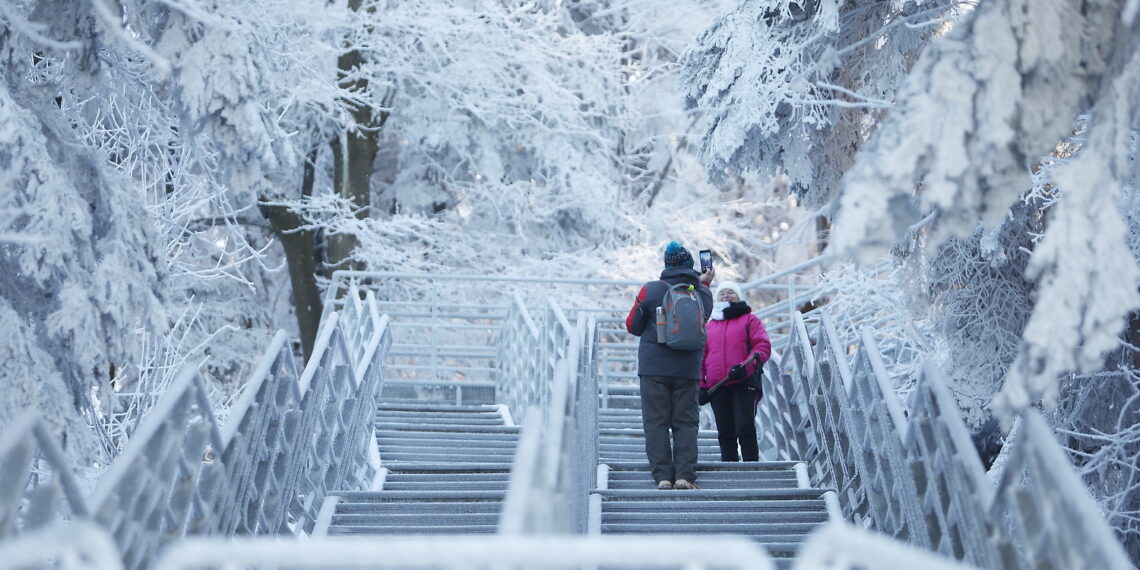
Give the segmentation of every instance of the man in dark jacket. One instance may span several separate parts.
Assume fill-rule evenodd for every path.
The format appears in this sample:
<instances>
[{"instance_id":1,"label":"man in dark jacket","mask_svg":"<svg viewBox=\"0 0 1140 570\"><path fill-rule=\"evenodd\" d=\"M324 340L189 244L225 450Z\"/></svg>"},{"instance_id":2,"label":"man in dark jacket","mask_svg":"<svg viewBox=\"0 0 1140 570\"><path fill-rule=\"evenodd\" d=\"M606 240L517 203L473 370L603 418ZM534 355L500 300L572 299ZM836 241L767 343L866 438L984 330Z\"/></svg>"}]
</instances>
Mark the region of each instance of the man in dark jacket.
<instances>
[{"instance_id":1,"label":"man in dark jacket","mask_svg":"<svg viewBox=\"0 0 1140 570\"><path fill-rule=\"evenodd\" d=\"M660 489L695 489L699 414L697 399L703 350L677 351L657 341L656 311L669 287L679 283L694 285L705 309L704 316L707 321L713 305L712 293L708 287L715 273L711 268L701 275L694 271L692 255L677 242L671 240L664 250L664 270L657 281L648 282L642 286L626 320L626 329L632 334L640 337L638 356L638 370L646 451L653 477Z\"/></svg>"}]
</instances>

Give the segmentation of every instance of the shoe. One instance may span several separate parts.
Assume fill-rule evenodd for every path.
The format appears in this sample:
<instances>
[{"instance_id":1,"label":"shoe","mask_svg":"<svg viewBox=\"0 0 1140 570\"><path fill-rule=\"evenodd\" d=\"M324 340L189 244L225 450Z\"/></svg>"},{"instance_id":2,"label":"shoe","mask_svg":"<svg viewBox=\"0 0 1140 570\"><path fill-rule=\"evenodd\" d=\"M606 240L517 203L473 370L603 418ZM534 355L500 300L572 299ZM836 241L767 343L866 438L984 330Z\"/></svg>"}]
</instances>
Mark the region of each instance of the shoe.
<instances>
[{"instance_id":1,"label":"shoe","mask_svg":"<svg viewBox=\"0 0 1140 570\"><path fill-rule=\"evenodd\" d=\"M683 479L679 479L673 483L672 488L679 490L694 490L699 488L695 482L690 482Z\"/></svg>"},{"instance_id":2,"label":"shoe","mask_svg":"<svg viewBox=\"0 0 1140 570\"><path fill-rule=\"evenodd\" d=\"M665 480L658 482L657 489L660 490L670 490L674 489L674 485L670 481Z\"/></svg>"}]
</instances>

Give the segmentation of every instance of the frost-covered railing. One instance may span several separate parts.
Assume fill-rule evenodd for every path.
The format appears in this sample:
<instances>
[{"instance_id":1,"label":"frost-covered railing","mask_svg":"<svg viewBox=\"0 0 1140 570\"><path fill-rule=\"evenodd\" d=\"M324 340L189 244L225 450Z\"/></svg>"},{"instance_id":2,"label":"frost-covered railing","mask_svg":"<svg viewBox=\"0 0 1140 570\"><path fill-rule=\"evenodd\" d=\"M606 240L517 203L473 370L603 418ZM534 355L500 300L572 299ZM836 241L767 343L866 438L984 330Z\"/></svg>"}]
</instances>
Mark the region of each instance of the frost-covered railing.
<instances>
[{"instance_id":1,"label":"frost-covered railing","mask_svg":"<svg viewBox=\"0 0 1140 570\"><path fill-rule=\"evenodd\" d=\"M304 449L293 450L302 460L289 463L293 469L300 470L299 502L290 509L296 522L295 532L310 531L324 499L331 490L370 487L378 466L369 460L378 456L373 430L377 402L384 382L384 362L391 348L392 341L389 315L380 315L373 292L361 292L353 287L343 302L341 311L324 320L315 345L315 350L298 382L298 396L302 398L298 430L300 440L293 440Z\"/></svg>"},{"instance_id":2,"label":"frost-covered railing","mask_svg":"<svg viewBox=\"0 0 1140 570\"><path fill-rule=\"evenodd\" d=\"M537 382L537 378L551 378L542 374L549 368L544 353L545 341L548 331L545 326L540 328L539 323L532 317L521 296L515 293L508 308L507 315L503 322L497 347L497 400L507 405L512 413L520 417L527 417L529 410L533 407L540 410L549 400L551 382Z\"/></svg>"},{"instance_id":3,"label":"frost-covered railing","mask_svg":"<svg viewBox=\"0 0 1140 570\"><path fill-rule=\"evenodd\" d=\"M450 381L491 385L495 382L494 344L506 312L506 306L502 304L476 304L449 302L413 303L403 301L387 301L379 303L381 310L392 318L393 348L385 364L387 381L398 381L410 384L430 385Z\"/></svg>"},{"instance_id":4,"label":"frost-covered railing","mask_svg":"<svg viewBox=\"0 0 1140 570\"><path fill-rule=\"evenodd\" d=\"M793 315L792 334L783 353L767 362L760 420L765 430L760 446L767 457L808 461L817 484L836 488L845 515L859 525L873 528L918 546L985 568L1132 568L1113 533L1099 514L1068 460L1035 411L1024 414L1003 478L996 488L989 484L966 428L936 368L924 366L907 417L892 388L871 332L865 330L855 343L843 343L825 310L811 336L799 313Z\"/></svg>"},{"instance_id":5,"label":"frost-covered railing","mask_svg":"<svg viewBox=\"0 0 1140 570\"><path fill-rule=\"evenodd\" d=\"M73 465L66 460L57 443L34 413L28 412L16 419L0 436L0 565L15 568L37 568L50 567L106 569L121 567L119 554L106 531L91 522L87 503L71 473ZM65 527L58 524L60 519L71 522Z\"/></svg>"},{"instance_id":6,"label":"frost-covered railing","mask_svg":"<svg viewBox=\"0 0 1140 570\"><path fill-rule=\"evenodd\" d=\"M524 426L500 520L500 532L506 534L582 533L585 529L586 498L597 456L597 389L592 341L597 327L592 320L581 314L572 326L556 302L549 300L543 317L537 324L516 294L504 326L500 346L500 395L513 409L525 410Z\"/></svg>"},{"instance_id":7,"label":"frost-covered railing","mask_svg":"<svg viewBox=\"0 0 1140 570\"><path fill-rule=\"evenodd\" d=\"M586 313L611 304L621 305L633 297L630 289L641 282L588 279L513 277L493 275L336 271L327 290L324 311L335 310L348 287L356 286L376 292L382 311L393 318L393 347L386 364L386 384L394 397L487 401L503 401L494 395L500 363L499 344L500 330L516 297L533 310L535 320L540 320L548 298L555 294L564 312L570 313L575 305L587 306ZM521 419L525 412L512 408L512 412ZM621 303L609 303L605 299L621 298Z\"/></svg>"},{"instance_id":8,"label":"frost-covered railing","mask_svg":"<svg viewBox=\"0 0 1140 570\"><path fill-rule=\"evenodd\" d=\"M447 536L390 536L317 538L303 542L253 538L234 542L216 539L187 540L164 553L156 570L202 570L220 568L286 568L298 570L324 570L328 568L454 570L488 569L505 570L580 570L584 568L653 568L663 570L772 570L774 565L763 549L745 537L713 535L681 541L672 536L487 536L451 535ZM947 570L941 566L930 570Z\"/></svg>"},{"instance_id":9,"label":"frost-covered railing","mask_svg":"<svg viewBox=\"0 0 1140 570\"><path fill-rule=\"evenodd\" d=\"M368 450L376 398L382 383L381 364L389 344L387 318L378 316L371 295L362 301L358 295L323 322L312 360L299 378L284 333L277 334L222 428L214 421L204 381L195 369L184 371L144 419L123 450L103 474L90 497L79 499L50 445L41 448L49 463L20 461L20 445L12 462L4 458L5 485L24 492L24 498L1 494L3 513L17 513L23 503L55 506L58 501L46 501L63 489L69 509L49 517L80 521L79 532L94 527L110 535L126 569L151 565L161 545L188 535L276 534L308 529L327 490L366 484L371 476ZM44 526L46 507L36 507L33 518L13 523L16 528L31 529ZM30 539L1 537L0 549ZM32 430L37 442L43 443L42 431Z\"/></svg>"}]
</instances>

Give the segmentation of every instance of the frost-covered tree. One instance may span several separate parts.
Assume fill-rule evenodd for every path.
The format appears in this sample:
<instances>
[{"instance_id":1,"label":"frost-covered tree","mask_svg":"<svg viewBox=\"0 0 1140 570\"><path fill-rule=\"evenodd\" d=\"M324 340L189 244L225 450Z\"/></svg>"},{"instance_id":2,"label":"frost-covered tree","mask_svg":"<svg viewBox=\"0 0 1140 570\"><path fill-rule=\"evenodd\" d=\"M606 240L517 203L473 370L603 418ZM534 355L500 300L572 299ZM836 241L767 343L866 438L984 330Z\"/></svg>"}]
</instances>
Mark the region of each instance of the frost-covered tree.
<instances>
[{"instance_id":1,"label":"frost-covered tree","mask_svg":"<svg viewBox=\"0 0 1140 570\"><path fill-rule=\"evenodd\" d=\"M260 2L257 20L236 19L237 7L249 12L249 3L121 3L33 2L0 5L5 121L10 160L5 162L5 202L15 205L5 230L23 237L6 245L4 299L22 320L4 347L12 353L1 422L17 407L39 407L51 421L68 422L69 437L86 441L78 456L106 459L182 364L204 364L206 372L228 380L231 392L262 348L274 319L276 281L270 239L256 210L259 189L302 177L285 109L303 108L326 93L296 79L308 58L337 51L308 49L325 35L304 45L306 17L291 2ZM75 429L79 411L92 429Z\"/></svg>"},{"instance_id":2,"label":"frost-covered tree","mask_svg":"<svg viewBox=\"0 0 1140 570\"><path fill-rule=\"evenodd\" d=\"M98 149L81 144L61 108L66 95L58 82L65 78L89 79L98 73L98 53L104 28L99 20L83 19L76 7L53 7L49 18L47 5L28 11L9 5L4 12L5 32L0 38L0 55L4 62L0 93L0 124L5 125L0 145L4 209L15 212L2 232L19 234L23 239L3 244L0 257L0 313L7 332L0 344L3 353L0 422L25 409L39 409L60 434L66 450L87 465L106 460L112 451L112 440L99 432L104 403L111 399L112 382L133 363L140 346L139 329L163 328L165 318L164 285L166 271L149 216L141 201L122 190L126 181L107 164L107 156ZM63 50L71 56L65 59L55 56Z\"/></svg>"},{"instance_id":3,"label":"frost-covered tree","mask_svg":"<svg viewBox=\"0 0 1140 570\"><path fill-rule=\"evenodd\" d=\"M1139 3L1132 0L1103 0L1083 3L986 0L979 2L746 2L707 31L686 58L690 102L715 117L703 146L715 176L726 169L785 170L813 204L826 204L835 222L831 254L876 262L889 252L905 264L890 282L912 293L906 308L934 341L903 343L909 349L928 350L948 372L967 419L976 424L988 417L991 397L1006 412L1038 404L1056 406L1055 423L1080 458L1092 487L1136 553L1136 492L1135 384L1135 352L1140 340L1134 309L1140 307L1135 242L1136 131L1140 125ZM855 275L831 278L859 290ZM895 314L885 302L874 318Z\"/></svg>"},{"instance_id":4,"label":"frost-covered tree","mask_svg":"<svg viewBox=\"0 0 1140 570\"><path fill-rule=\"evenodd\" d=\"M805 233L785 199L768 198L765 177L735 176L718 188L705 183L688 137L703 119L685 112L676 86L677 54L725 3L694 0L667 7L636 0L582 3L352 1L311 6L286 0L58 2L0 3L6 157L2 239L7 275L2 297L13 334L4 340L6 390L0 424L19 407L38 407L81 443L80 457L107 460L182 365L200 365L225 398L237 387L271 329L295 317L303 340L315 335L320 280L345 255L368 268L638 278L660 269L660 245L673 238L718 251L723 277L750 278L773 263L776 240ZM74 228L43 237L46 228Z\"/></svg>"},{"instance_id":5,"label":"frost-covered tree","mask_svg":"<svg viewBox=\"0 0 1140 570\"><path fill-rule=\"evenodd\" d=\"M688 105L710 116L700 147L710 176L716 181L741 171L778 172L787 175L793 190L813 209L825 204L836 192L840 177L848 170L856 152L881 120L922 47L948 16L968 2L953 0L908 0L889 2L876 0L746 0L707 29L684 55L682 62Z\"/></svg>"},{"instance_id":6,"label":"frost-covered tree","mask_svg":"<svg viewBox=\"0 0 1140 570\"><path fill-rule=\"evenodd\" d=\"M1047 403L1056 400L1056 377L1068 370L1101 367L1104 353L1115 347L1124 316L1139 304L1135 258L1128 249L1120 206L1124 182L1131 173L1127 145L1135 120L1137 89L1133 22L1121 21L1123 3L1101 2L1081 10L1064 3L1022 8L1018 2L985 3L949 37L933 44L918 63L895 109L846 177L835 236L837 252L855 252L868 244L891 245L920 223L931 245L940 246L948 235L972 233L978 223L995 229L1027 187L1029 167L1066 136L1075 117L1090 108L1093 112L1083 150L1050 173L1063 196L1051 210L1047 226L1028 263L1027 276L1037 281L1037 301L1025 330L1022 350L1005 383L1003 402L1016 408L1043 397Z\"/></svg>"},{"instance_id":7,"label":"frost-covered tree","mask_svg":"<svg viewBox=\"0 0 1140 570\"><path fill-rule=\"evenodd\" d=\"M746 214L755 205L772 206L759 189L746 197L740 190L747 185L768 190L768 185L738 178L718 191L703 181L688 138L698 117L684 113L676 85L678 53L722 5L717 2L681 2L666 8L649 2L625 1L554 3L391 2L378 4L368 38L359 44L374 108L386 115L374 180L373 213L368 219L347 215L356 205L313 197L304 207L315 231L360 234L357 258L371 268L528 272L525 259L554 260L585 248L600 259L619 258L626 247L655 249L668 233L718 241L718 229L729 233L746 226L762 228L787 221L783 217L755 218ZM759 255L752 243L720 250L748 276L773 257L772 248ZM711 197L744 206L734 215L718 218ZM480 231L477 242L454 238L453 230ZM568 275L584 271L557 262ZM680 207L687 215L672 215Z\"/></svg>"},{"instance_id":8,"label":"frost-covered tree","mask_svg":"<svg viewBox=\"0 0 1140 570\"><path fill-rule=\"evenodd\" d=\"M1105 357L1120 350L1122 336L1130 348L1137 345L1127 317L1139 306L1137 257L1128 242L1134 205L1130 189L1136 177L1135 140L1140 104L1140 71L1135 12L1124 2L1054 3L984 2L947 37L933 42L917 62L893 109L845 176L834 237L836 253L866 256L917 236L932 256L923 279L945 284L931 293L950 344L973 350L964 356L975 371L978 390L972 397L960 384L960 395L980 399L998 388L997 409L1007 413L1039 402L1052 409L1061 400L1057 426L1070 434L1076 456L1110 455L1100 465L1135 462L1135 434L1127 429L1131 396L1116 386L1122 359ZM1116 508L1135 500L1137 469L1127 468L1110 477L1100 468L1085 472L1099 497ZM1113 521L1135 547L1136 517L1134 512ZM1065 142L1074 121L1087 111L1078 139ZM1085 383L1057 383L1067 372L1080 372ZM1115 445L1090 444L1097 432ZM1116 420L1093 419L1109 409ZM959 356L952 353L943 366L953 367ZM969 339L968 331L988 331L985 336ZM958 320L969 327L946 327Z\"/></svg>"}]
</instances>

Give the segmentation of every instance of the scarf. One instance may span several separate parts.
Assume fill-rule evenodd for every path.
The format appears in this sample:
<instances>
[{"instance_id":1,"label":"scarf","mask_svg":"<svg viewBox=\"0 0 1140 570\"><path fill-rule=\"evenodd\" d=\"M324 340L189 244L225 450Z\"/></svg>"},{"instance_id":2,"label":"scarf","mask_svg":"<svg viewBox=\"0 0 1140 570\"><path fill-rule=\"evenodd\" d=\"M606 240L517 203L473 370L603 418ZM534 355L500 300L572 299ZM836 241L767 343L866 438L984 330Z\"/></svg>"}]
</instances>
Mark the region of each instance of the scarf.
<instances>
[{"instance_id":1,"label":"scarf","mask_svg":"<svg viewBox=\"0 0 1140 570\"><path fill-rule=\"evenodd\" d=\"M714 320L731 320L752 312L751 307L744 301L730 302L716 301L709 319Z\"/></svg>"}]
</instances>

